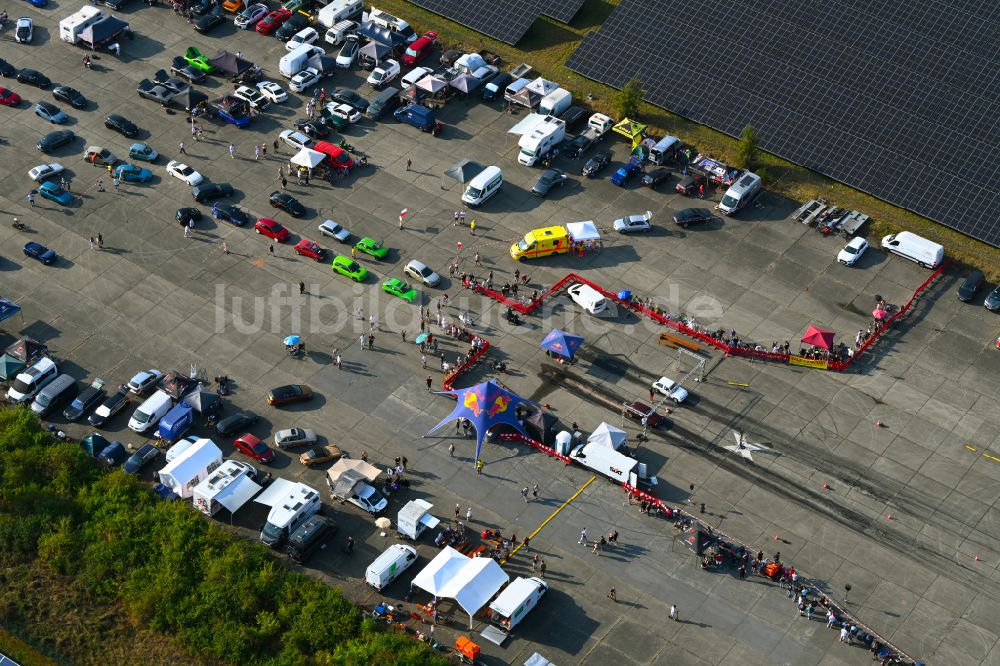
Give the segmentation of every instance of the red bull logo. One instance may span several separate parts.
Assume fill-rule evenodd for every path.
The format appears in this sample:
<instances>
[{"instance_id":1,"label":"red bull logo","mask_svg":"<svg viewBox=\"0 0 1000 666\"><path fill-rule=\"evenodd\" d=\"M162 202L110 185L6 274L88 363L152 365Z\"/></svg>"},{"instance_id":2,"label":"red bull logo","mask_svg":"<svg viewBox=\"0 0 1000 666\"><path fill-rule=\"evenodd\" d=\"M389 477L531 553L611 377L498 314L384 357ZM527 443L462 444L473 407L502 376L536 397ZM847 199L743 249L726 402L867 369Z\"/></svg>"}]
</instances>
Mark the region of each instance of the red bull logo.
<instances>
[{"instance_id":1,"label":"red bull logo","mask_svg":"<svg viewBox=\"0 0 1000 666\"><path fill-rule=\"evenodd\" d=\"M478 417L482 412L482 407L480 403L480 397L477 392L473 390L470 390L465 393L463 401L464 406L472 412L475 417Z\"/></svg>"},{"instance_id":2,"label":"red bull logo","mask_svg":"<svg viewBox=\"0 0 1000 666\"><path fill-rule=\"evenodd\" d=\"M491 418L500 413L505 412L508 408L511 401L509 397L503 396L498 396L494 401L488 412L488 416Z\"/></svg>"}]
</instances>

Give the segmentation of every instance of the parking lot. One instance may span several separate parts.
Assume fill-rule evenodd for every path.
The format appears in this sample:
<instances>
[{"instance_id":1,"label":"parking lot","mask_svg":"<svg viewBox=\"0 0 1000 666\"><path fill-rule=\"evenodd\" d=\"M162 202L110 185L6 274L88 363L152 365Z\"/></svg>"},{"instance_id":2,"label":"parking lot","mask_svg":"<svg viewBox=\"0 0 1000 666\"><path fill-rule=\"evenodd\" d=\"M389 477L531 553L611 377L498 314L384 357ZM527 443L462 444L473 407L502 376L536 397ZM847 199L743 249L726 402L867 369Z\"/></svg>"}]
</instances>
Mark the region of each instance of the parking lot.
<instances>
[{"instance_id":1,"label":"parking lot","mask_svg":"<svg viewBox=\"0 0 1000 666\"><path fill-rule=\"evenodd\" d=\"M928 274L914 265L872 249L854 269L835 264L841 243L787 219L798 204L765 194L751 210L687 231L673 225L671 214L693 204L671 188L613 187L606 177L629 156L623 139L604 139L616 161L595 180L578 176L581 161L557 160L572 181L543 200L529 192L540 171L516 164L517 139L506 132L519 119L478 101L453 101L439 114L445 129L437 139L394 121L361 121L343 135L371 161L337 184L287 185L309 212L296 220L267 206L290 148L274 154L271 141L304 114L305 97L293 94L242 129L205 120L205 140L193 142L185 117L136 96L135 86L192 44L211 55L220 50L241 51L285 87L276 70L283 43L227 25L205 38L166 8L133 3L121 14L137 32L118 58L105 53L86 71L80 49L58 40L58 21L73 8L20 9L36 18L34 43L19 46L4 31L2 58L75 87L93 101L87 111L70 111L77 141L46 158L33 145L53 127L32 113L33 104L52 95L4 80L27 101L4 110L0 292L22 306L24 313L3 323L3 346L23 334L45 342L73 376L120 384L145 367L233 378L236 389L226 409L251 408L263 416L251 431L263 438L291 426L315 428L323 439L383 467L405 454L414 484L391 499L389 518L410 498L425 498L443 520L473 507L471 526L530 535L592 476L516 444L485 444L483 476L472 469L472 440L423 436L454 404L425 390L426 374L438 389L443 375L434 357L425 371L413 338L420 330L418 305L435 314L445 292L447 319L467 310L509 371L500 381L526 398L548 404L560 421L590 431L603 420L622 426L618 404L648 399L648 388L661 374L681 378L694 360L658 342L661 329L623 314L596 322L562 296L518 327L503 322L502 309L447 278L448 263L501 284L518 268L529 275L528 289L543 289L573 271L615 291L626 288L667 308L762 344L797 340L811 322L833 330L847 343L866 324L875 293L902 304ZM685 383L692 395L637 452L660 482L659 496L698 515L717 528L788 561L839 601L851 584L847 608L906 652L929 663L994 663L1000 659L998 486L1000 446L998 320L977 301L969 306L953 297L959 276L949 273L917 305L912 315L847 374L746 362L702 348L706 381ZM547 564L550 593L501 648L481 640L486 663L521 663L536 650L556 663L861 663L868 653L839 644L835 632L798 617L791 602L770 583L702 571L669 524L640 514L619 489L598 478L531 538ZM341 526L337 540L305 567L365 605L402 597L417 566L381 596L360 582L365 568L396 536L382 533L354 506L332 505L327 512ZM164 173L184 141L188 162L212 182L232 184L236 202L256 217L273 217L292 230L292 239L269 257L266 238L204 217L189 239L173 218L177 207L194 205L188 187ZM333 245L315 230L327 218L392 249L380 263L358 258L375 276L356 286L321 263L294 256L291 246L302 237ZM103 146L124 157L131 141L104 128L107 113L121 113L143 128L139 137L162 153L151 182L112 187L106 173L82 160L87 146ZM601 252L516 265L508 246L534 227L594 219L604 236ZM477 230L452 225L462 190L441 173L465 157L504 169L504 189L479 210L468 212ZM28 208L29 168L53 160L66 166L78 204L66 208L41 198ZM420 259L445 277L411 306L380 292L382 277L398 277L408 259ZM586 338L578 364L558 366L543 354L538 342L554 326ZM308 383L319 395L313 402L279 410L265 405L266 389L288 383ZM323 469L309 470L281 451L271 471L325 491ZM650 210L654 231L623 237L610 231L612 219ZM749 462L725 450L735 429L772 449ZM583 528L593 537L617 529L622 545L596 556L576 543ZM253 539L266 513L249 505L233 518L237 530ZM56 264L44 267L20 254L29 239L58 251ZM371 94L356 68L323 83ZM306 341L306 358L290 358L281 340L294 332ZM128 444L144 444L118 417L108 431ZM374 351L358 347L372 312L378 319ZM443 357L451 363L467 347L441 335ZM531 576L530 560L518 553L505 571ZM214 97L231 88L226 78L211 78L203 89ZM463 631L459 610L454 625L436 630L445 643ZM464 387L492 375L481 365L457 382ZM541 497L526 504L518 491L537 482ZM419 545L422 565L438 552L426 537ZM359 543L352 557L341 550L348 533ZM682 622L667 621L669 605L678 604ZM92 251L87 240L99 233L106 247ZM254 160L254 144L267 144L267 158ZM14 215L29 225L28 233L10 228Z\"/></svg>"}]
</instances>

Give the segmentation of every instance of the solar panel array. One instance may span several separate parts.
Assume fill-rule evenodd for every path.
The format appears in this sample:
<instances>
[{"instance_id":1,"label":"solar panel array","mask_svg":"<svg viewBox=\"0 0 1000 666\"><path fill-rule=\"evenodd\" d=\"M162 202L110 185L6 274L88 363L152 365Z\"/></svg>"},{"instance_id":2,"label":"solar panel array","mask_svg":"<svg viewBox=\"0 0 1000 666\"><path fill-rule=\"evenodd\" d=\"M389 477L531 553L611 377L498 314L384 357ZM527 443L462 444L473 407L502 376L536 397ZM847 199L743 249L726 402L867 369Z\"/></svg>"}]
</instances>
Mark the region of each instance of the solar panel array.
<instances>
[{"instance_id":1,"label":"solar panel array","mask_svg":"<svg viewBox=\"0 0 1000 666\"><path fill-rule=\"evenodd\" d=\"M578 13L585 0L486 0L410 0L416 5L501 41L512 45L518 43L542 13L561 22L568 23Z\"/></svg>"},{"instance_id":2,"label":"solar panel array","mask_svg":"<svg viewBox=\"0 0 1000 666\"><path fill-rule=\"evenodd\" d=\"M9 658L4 655L0 654L0 666L19 666L18 664Z\"/></svg>"},{"instance_id":3,"label":"solar panel array","mask_svg":"<svg viewBox=\"0 0 1000 666\"><path fill-rule=\"evenodd\" d=\"M598 31L588 36L567 62L567 67L594 80L620 88L636 74L640 77L647 101L736 137L748 123L757 129L761 145L769 151L996 246L1000 246L1000 160L995 149L1000 143L1000 59L995 45L1000 42L1000 5L990 0L794 0L624 0Z\"/></svg>"}]
</instances>

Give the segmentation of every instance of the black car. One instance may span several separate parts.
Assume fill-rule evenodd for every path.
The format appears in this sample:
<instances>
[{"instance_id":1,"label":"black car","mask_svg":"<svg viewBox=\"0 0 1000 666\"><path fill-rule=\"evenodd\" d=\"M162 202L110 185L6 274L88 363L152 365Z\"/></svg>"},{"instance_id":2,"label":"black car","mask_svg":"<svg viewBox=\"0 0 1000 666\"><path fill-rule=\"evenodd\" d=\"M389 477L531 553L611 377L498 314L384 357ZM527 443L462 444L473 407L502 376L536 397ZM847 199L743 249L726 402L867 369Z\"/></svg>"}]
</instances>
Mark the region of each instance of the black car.
<instances>
[{"instance_id":1,"label":"black car","mask_svg":"<svg viewBox=\"0 0 1000 666\"><path fill-rule=\"evenodd\" d=\"M42 89L46 89L51 83L50 79L37 70L29 69L21 69L16 76L17 81L25 84L35 86Z\"/></svg>"},{"instance_id":2,"label":"black car","mask_svg":"<svg viewBox=\"0 0 1000 666\"><path fill-rule=\"evenodd\" d=\"M233 196L233 189L231 185L223 183L207 183L192 188L192 194L195 200L200 203L205 203L216 199Z\"/></svg>"},{"instance_id":3,"label":"black car","mask_svg":"<svg viewBox=\"0 0 1000 666\"><path fill-rule=\"evenodd\" d=\"M595 176L612 161L612 154L608 151L599 151L592 156L585 164L582 170L582 175L589 177Z\"/></svg>"},{"instance_id":4,"label":"black car","mask_svg":"<svg viewBox=\"0 0 1000 666\"><path fill-rule=\"evenodd\" d=\"M673 217L673 221L684 229L693 224L700 224L716 219L712 211L704 208L688 208L680 211Z\"/></svg>"},{"instance_id":5,"label":"black car","mask_svg":"<svg viewBox=\"0 0 1000 666\"><path fill-rule=\"evenodd\" d=\"M587 117L587 113L582 107L576 106L572 106L561 113L559 118L564 121L566 130L570 130Z\"/></svg>"},{"instance_id":6,"label":"black car","mask_svg":"<svg viewBox=\"0 0 1000 666\"><path fill-rule=\"evenodd\" d=\"M60 130L46 134L37 142L36 146L42 153L47 153L71 142L76 138L74 132L67 130Z\"/></svg>"},{"instance_id":7,"label":"black car","mask_svg":"<svg viewBox=\"0 0 1000 666\"><path fill-rule=\"evenodd\" d=\"M670 175L670 171L665 168L659 168L650 172L643 177L641 183L644 186L655 188L664 182Z\"/></svg>"},{"instance_id":8,"label":"black car","mask_svg":"<svg viewBox=\"0 0 1000 666\"><path fill-rule=\"evenodd\" d=\"M306 213L306 208L296 199L291 195L281 191L276 191L271 193L269 200L272 207L285 211L294 217L299 217Z\"/></svg>"},{"instance_id":9,"label":"black car","mask_svg":"<svg viewBox=\"0 0 1000 666\"><path fill-rule=\"evenodd\" d=\"M139 129L136 125L126 118L117 114L110 114L105 119L104 123L106 128L116 131L128 138L134 138L138 133Z\"/></svg>"},{"instance_id":10,"label":"black car","mask_svg":"<svg viewBox=\"0 0 1000 666\"><path fill-rule=\"evenodd\" d=\"M56 87L51 91L54 98L69 104L76 109L83 109L89 104L88 100L79 92L73 88L61 85Z\"/></svg>"},{"instance_id":11,"label":"black car","mask_svg":"<svg viewBox=\"0 0 1000 666\"><path fill-rule=\"evenodd\" d=\"M229 223L241 227L247 224L251 221L248 213L244 210L235 205L229 204L217 204L212 205L212 217Z\"/></svg>"},{"instance_id":12,"label":"black car","mask_svg":"<svg viewBox=\"0 0 1000 666\"><path fill-rule=\"evenodd\" d=\"M559 170L555 169L549 169L542 173L532 188L532 193L536 196L543 197L547 195L553 188L565 185L567 178L566 174Z\"/></svg>"},{"instance_id":13,"label":"black car","mask_svg":"<svg viewBox=\"0 0 1000 666\"><path fill-rule=\"evenodd\" d=\"M205 80L206 74L200 70L190 66L182 56L175 56L172 61L171 69L171 73L192 83L200 83Z\"/></svg>"},{"instance_id":14,"label":"black car","mask_svg":"<svg viewBox=\"0 0 1000 666\"><path fill-rule=\"evenodd\" d=\"M134 474L140 471L143 467L156 458L159 454L159 449L153 444L146 444L139 449L126 460L123 468L126 473L130 474Z\"/></svg>"},{"instance_id":15,"label":"black car","mask_svg":"<svg viewBox=\"0 0 1000 666\"><path fill-rule=\"evenodd\" d=\"M965 302L970 302L974 297L979 288L983 285L985 278L982 272L977 270L972 270L967 276L965 280L959 289L957 294L960 301Z\"/></svg>"},{"instance_id":16,"label":"black car","mask_svg":"<svg viewBox=\"0 0 1000 666\"><path fill-rule=\"evenodd\" d=\"M186 227L190 221L198 221L202 218L202 213L199 209L190 207L182 207L177 210L176 215L176 219L179 224Z\"/></svg>"},{"instance_id":17,"label":"black car","mask_svg":"<svg viewBox=\"0 0 1000 666\"><path fill-rule=\"evenodd\" d=\"M1000 311L1000 286L999 286L991 292L986 298L983 305L989 310L995 312Z\"/></svg>"},{"instance_id":18,"label":"black car","mask_svg":"<svg viewBox=\"0 0 1000 666\"><path fill-rule=\"evenodd\" d=\"M700 187L707 185L707 178L703 175L688 174L682 177L677 184L675 188L677 192L685 195L689 195L698 191Z\"/></svg>"},{"instance_id":19,"label":"black car","mask_svg":"<svg viewBox=\"0 0 1000 666\"><path fill-rule=\"evenodd\" d=\"M286 42L297 33L309 25L309 18L298 12L296 12L288 19L274 32L274 36L281 41Z\"/></svg>"},{"instance_id":20,"label":"black car","mask_svg":"<svg viewBox=\"0 0 1000 666\"><path fill-rule=\"evenodd\" d=\"M226 21L221 11L218 8L198 18L194 25L194 29L200 33L207 33Z\"/></svg>"},{"instance_id":21,"label":"black car","mask_svg":"<svg viewBox=\"0 0 1000 666\"><path fill-rule=\"evenodd\" d=\"M16 68L5 60L0 57L0 76L7 78L16 76L17 72Z\"/></svg>"},{"instance_id":22,"label":"black car","mask_svg":"<svg viewBox=\"0 0 1000 666\"><path fill-rule=\"evenodd\" d=\"M126 407L130 402L128 391L119 391L106 399L88 419L89 424L94 427L102 427L107 423Z\"/></svg>"},{"instance_id":23,"label":"black car","mask_svg":"<svg viewBox=\"0 0 1000 666\"><path fill-rule=\"evenodd\" d=\"M232 434L245 429L249 426L257 422L258 417L254 412L247 410L233 415L219 421L216 426L216 430L218 434L225 435Z\"/></svg>"},{"instance_id":24,"label":"black car","mask_svg":"<svg viewBox=\"0 0 1000 666\"><path fill-rule=\"evenodd\" d=\"M362 114L367 112L369 105L369 101L357 93L352 90L337 88L330 97L330 100L340 103L347 104L358 110Z\"/></svg>"},{"instance_id":25,"label":"black car","mask_svg":"<svg viewBox=\"0 0 1000 666\"><path fill-rule=\"evenodd\" d=\"M304 119L299 119L294 125L297 130L310 137L316 139L321 139L329 136L330 132L325 123Z\"/></svg>"},{"instance_id":26,"label":"black car","mask_svg":"<svg viewBox=\"0 0 1000 666\"><path fill-rule=\"evenodd\" d=\"M122 8L129 0L105 0L104 4L114 10L121 10Z\"/></svg>"},{"instance_id":27,"label":"black car","mask_svg":"<svg viewBox=\"0 0 1000 666\"><path fill-rule=\"evenodd\" d=\"M70 422L74 422L103 401L106 395L104 389L94 386L89 386L80 393L63 412L63 417Z\"/></svg>"}]
</instances>

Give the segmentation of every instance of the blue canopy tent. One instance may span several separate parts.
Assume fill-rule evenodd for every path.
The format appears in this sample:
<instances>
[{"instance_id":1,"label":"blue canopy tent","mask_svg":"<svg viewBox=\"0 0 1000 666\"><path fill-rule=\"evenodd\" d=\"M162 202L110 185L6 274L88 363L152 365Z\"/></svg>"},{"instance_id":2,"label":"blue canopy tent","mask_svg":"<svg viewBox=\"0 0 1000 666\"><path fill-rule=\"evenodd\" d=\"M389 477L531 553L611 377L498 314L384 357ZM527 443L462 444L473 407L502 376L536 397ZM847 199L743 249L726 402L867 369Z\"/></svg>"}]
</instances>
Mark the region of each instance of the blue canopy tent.
<instances>
[{"instance_id":1,"label":"blue canopy tent","mask_svg":"<svg viewBox=\"0 0 1000 666\"><path fill-rule=\"evenodd\" d=\"M457 403L453 412L430 430L424 437L428 437L445 425L457 419L467 419L475 429L477 438L475 460L479 460L483 441L488 430L494 426L503 424L508 425L528 436L516 415L516 406L520 403L531 402L504 388L493 379L469 388L437 392L438 395L448 395L457 399Z\"/></svg>"},{"instance_id":2,"label":"blue canopy tent","mask_svg":"<svg viewBox=\"0 0 1000 666\"><path fill-rule=\"evenodd\" d=\"M21 311L21 307L17 305L10 300L4 297L0 297L0 321L3 321L11 317Z\"/></svg>"},{"instance_id":3,"label":"blue canopy tent","mask_svg":"<svg viewBox=\"0 0 1000 666\"><path fill-rule=\"evenodd\" d=\"M549 351L571 360L584 341L585 340L581 337L566 333L558 329L553 329L542 341L540 345L542 349Z\"/></svg>"}]
</instances>

